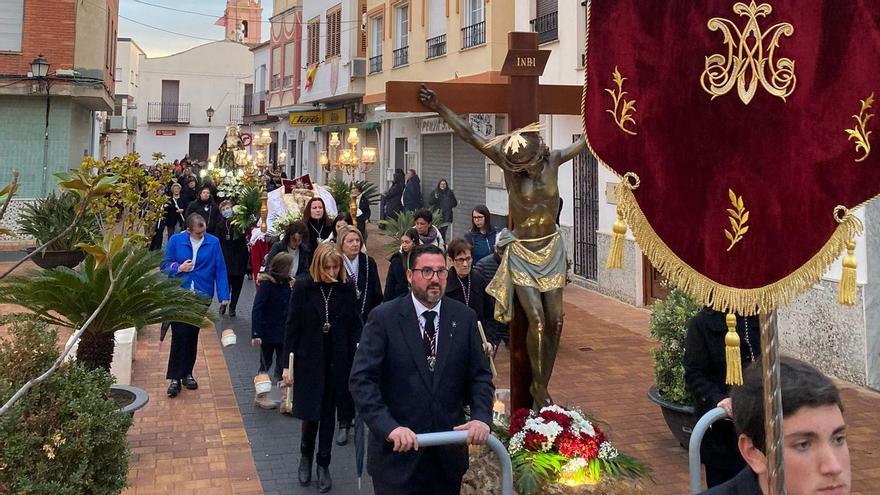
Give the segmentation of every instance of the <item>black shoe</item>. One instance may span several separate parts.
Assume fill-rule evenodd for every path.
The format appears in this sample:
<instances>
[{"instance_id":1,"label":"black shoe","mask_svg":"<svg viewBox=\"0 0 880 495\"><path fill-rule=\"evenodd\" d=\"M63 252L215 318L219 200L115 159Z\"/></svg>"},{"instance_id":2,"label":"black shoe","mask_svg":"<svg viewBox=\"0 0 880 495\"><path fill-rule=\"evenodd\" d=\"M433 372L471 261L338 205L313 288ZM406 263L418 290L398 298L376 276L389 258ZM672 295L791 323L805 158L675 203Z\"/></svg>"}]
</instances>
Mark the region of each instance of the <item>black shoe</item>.
<instances>
[{"instance_id":1,"label":"black shoe","mask_svg":"<svg viewBox=\"0 0 880 495\"><path fill-rule=\"evenodd\" d=\"M181 390L181 380L172 380L168 388L167 393L168 397L172 398L178 395Z\"/></svg>"},{"instance_id":2,"label":"black shoe","mask_svg":"<svg viewBox=\"0 0 880 495\"><path fill-rule=\"evenodd\" d=\"M301 485L305 486L309 484L311 480L312 468L312 460L310 457L302 456L300 462L298 470L298 479Z\"/></svg>"},{"instance_id":3,"label":"black shoe","mask_svg":"<svg viewBox=\"0 0 880 495\"><path fill-rule=\"evenodd\" d=\"M319 493L326 493L330 491L332 487L332 480L329 471L328 467L319 465L317 468L317 485Z\"/></svg>"},{"instance_id":4,"label":"black shoe","mask_svg":"<svg viewBox=\"0 0 880 495\"><path fill-rule=\"evenodd\" d=\"M343 446L347 444L349 440L350 427L346 424L339 423L336 438L336 444L339 446Z\"/></svg>"},{"instance_id":5,"label":"black shoe","mask_svg":"<svg viewBox=\"0 0 880 495\"><path fill-rule=\"evenodd\" d=\"M224 315L225 314L227 309L227 305L220 305L219 309L219 313L220 315Z\"/></svg>"},{"instance_id":6,"label":"black shoe","mask_svg":"<svg viewBox=\"0 0 880 495\"><path fill-rule=\"evenodd\" d=\"M188 376L182 380L183 384L186 388L190 390L194 390L198 389L198 384L196 380L191 376L193 375Z\"/></svg>"},{"instance_id":7,"label":"black shoe","mask_svg":"<svg viewBox=\"0 0 880 495\"><path fill-rule=\"evenodd\" d=\"M236 317L236 313L235 309L230 309L229 314L229 315L231 318L235 318Z\"/></svg>"}]
</instances>

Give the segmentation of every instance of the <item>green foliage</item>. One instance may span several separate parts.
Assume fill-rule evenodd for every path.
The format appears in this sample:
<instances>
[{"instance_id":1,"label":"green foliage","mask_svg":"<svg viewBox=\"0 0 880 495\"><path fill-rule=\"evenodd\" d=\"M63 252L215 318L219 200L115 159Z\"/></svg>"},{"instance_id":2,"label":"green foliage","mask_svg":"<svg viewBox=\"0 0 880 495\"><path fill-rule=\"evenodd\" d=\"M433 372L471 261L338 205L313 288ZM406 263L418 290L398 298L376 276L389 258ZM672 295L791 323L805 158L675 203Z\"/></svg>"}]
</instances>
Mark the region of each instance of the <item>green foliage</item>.
<instances>
[{"instance_id":1,"label":"green foliage","mask_svg":"<svg viewBox=\"0 0 880 495\"><path fill-rule=\"evenodd\" d=\"M350 202L350 196L351 188L349 183L336 179L332 179L327 183L327 187L337 204L337 207L340 212L348 210L347 206ZM368 200L369 204L374 205L379 203L381 196L377 188L373 183L367 181L359 180L354 184Z\"/></svg>"},{"instance_id":2,"label":"green foliage","mask_svg":"<svg viewBox=\"0 0 880 495\"><path fill-rule=\"evenodd\" d=\"M261 201L261 191L259 187L253 186L245 186L236 200L233 209L233 218L231 223L234 228L235 234L240 237L245 237L248 229L256 225L260 217Z\"/></svg>"},{"instance_id":3,"label":"green foliage","mask_svg":"<svg viewBox=\"0 0 880 495\"><path fill-rule=\"evenodd\" d=\"M379 220L379 226L383 229L385 234L391 237L388 246L390 249L395 250L399 247L399 242L400 238L405 232L414 227L415 223L415 212L411 211L402 211L395 217L390 217L384 220ZM439 210L433 210L432 219L432 224L438 228L443 226L441 214Z\"/></svg>"},{"instance_id":4,"label":"green foliage","mask_svg":"<svg viewBox=\"0 0 880 495\"><path fill-rule=\"evenodd\" d=\"M534 495L542 493L544 487L554 482L559 477L563 467L569 459L563 455L556 453L535 452L523 450L514 453L511 457L515 485L521 495Z\"/></svg>"},{"instance_id":5,"label":"green foliage","mask_svg":"<svg viewBox=\"0 0 880 495\"><path fill-rule=\"evenodd\" d=\"M659 347L653 350L655 379L659 394L667 401L691 406L694 402L692 397L685 387L683 362L688 321L701 310L701 306L680 289L674 288L669 294L666 299L657 301L652 307L650 326L651 336L659 342Z\"/></svg>"},{"instance_id":6,"label":"green foliage","mask_svg":"<svg viewBox=\"0 0 880 495\"><path fill-rule=\"evenodd\" d=\"M79 172L83 173L95 171L112 176L117 180L108 194L95 200L90 208L100 220L103 232L118 232L138 244L146 244L153 235L158 222L163 215L168 200L164 187L173 179L173 166L167 163L156 163L151 173L138 164L139 154L133 153L122 157L115 157L108 161L97 161L90 157L84 159Z\"/></svg>"},{"instance_id":7,"label":"green foliage","mask_svg":"<svg viewBox=\"0 0 880 495\"><path fill-rule=\"evenodd\" d=\"M99 264L93 255L88 255L77 271L64 267L47 270L39 270L23 276L10 277L0 281L0 303L15 304L32 312L41 320L49 324L78 329L98 307L109 290L111 269L117 283L107 303L101 310L86 331L87 334L103 334L130 327L138 328L166 321L178 321L201 326L207 323L207 307L198 295L181 287L179 279L171 278L157 270L163 254L128 245L112 256L107 263ZM96 364L108 369L112 358L112 346L109 355L103 358L107 361ZM82 345L78 352L88 352Z\"/></svg>"},{"instance_id":8,"label":"green foliage","mask_svg":"<svg viewBox=\"0 0 880 495\"><path fill-rule=\"evenodd\" d=\"M53 192L47 197L25 205L22 209L19 220L19 233L35 238L40 246L59 235L69 226L74 223L81 198L75 193L71 191L65 191L58 195ZM98 225L93 215L85 215L66 236L49 245L46 249L50 251L62 251L73 250L77 248L77 244L93 242L98 232Z\"/></svg>"},{"instance_id":9,"label":"green foliage","mask_svg":"<svg viewBox=\"0 0 880 495\"><path fill-rule=\"evenodd\" d=\"M0 420L0 493L39 495L107 495L120 493L126 486L130 452L126 436L132 418L120 412L108 394L113 377L102 371L87 371L81 366L73 363L64 365L45 382L34 388L13 406ZM8 338L0 341L0 402L5 402L22 383L42 372L58 357L57 334L46 330L46 324L31 320L13 321Z\"/></svg>"}]
</instances>

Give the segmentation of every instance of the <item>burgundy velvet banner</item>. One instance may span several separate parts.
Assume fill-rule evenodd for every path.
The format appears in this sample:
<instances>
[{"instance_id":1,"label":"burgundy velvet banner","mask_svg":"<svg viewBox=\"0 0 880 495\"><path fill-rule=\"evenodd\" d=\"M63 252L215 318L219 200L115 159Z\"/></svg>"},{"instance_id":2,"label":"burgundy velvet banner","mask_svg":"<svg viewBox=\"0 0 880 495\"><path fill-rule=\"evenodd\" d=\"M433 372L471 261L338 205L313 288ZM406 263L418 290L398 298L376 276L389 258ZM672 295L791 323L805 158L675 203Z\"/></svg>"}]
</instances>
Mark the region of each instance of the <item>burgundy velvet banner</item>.
<instances>
[{"instance_id":1,"label":"burgundy velvet banner","mask_svg":"<svg viewBox=\"0 0 880 495\"><path fill-rule=\"evenodd\" d=\"M583 120L589 144L599 159L621 176L633 172L641 181L633 194L642 213L661 242L687 266L721 286L747 290L768 286L798 271L826 247L839 225L833 214L837 205L853 209L880 193L880 118L870 118L880 107L861 104L873 94L880 99L880 0L780 0L754 3L725 0L591 0ZM623 79L614 80L615 69Z\"/></svg>"}]
</instances>

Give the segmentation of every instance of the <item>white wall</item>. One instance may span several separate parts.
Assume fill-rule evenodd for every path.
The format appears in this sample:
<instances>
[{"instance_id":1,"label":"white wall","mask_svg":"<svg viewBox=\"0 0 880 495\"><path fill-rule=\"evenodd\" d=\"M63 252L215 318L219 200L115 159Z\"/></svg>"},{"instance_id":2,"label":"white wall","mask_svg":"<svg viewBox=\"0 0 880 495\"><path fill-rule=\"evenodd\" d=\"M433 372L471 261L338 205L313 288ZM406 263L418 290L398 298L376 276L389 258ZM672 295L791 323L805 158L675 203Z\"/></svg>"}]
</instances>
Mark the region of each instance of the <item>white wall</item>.
<instances>
[{"instance_id":1,"label":"white wall","mask_svg":"<svg viewBox=\"0 0 880 495\"><path fill-rule=\"evenodd\" d=\"M138 105L138 129L137 150L144 158L156 151L161 151L171 159L183 157L189 150L189 133L210 133L209 154L218 147L225 133L225 128L230 119L230 106L243 104L244 85L253 83L254 55L245 45L227 41L219 41L205 44L177 54L156 58L140 58L140 83ZM161 102L162 80L179 80L179 103L190 103L190 125L147 124L149 102ZM156 129L176 129L176 136L156 136ZM210 107L215 108L215 113L210 124L205 111Z\"/></svg>"},{"instance_id":2,"label":"white wall","mask_svg":"<svg viewBox=\"0 0 880 495\"><path fill-rule=\"evenodd\" d=\"M269 79L270 75L268 74L270 58L270 45L267 44L257 49L252 50L253 56L253 68L254 72L253 79L253 84L254 92L266 92L269 88Z\"/></svg>"},{"instance_id":3,"label":"white wall","mask_svg":"<svg viewBox=\"0 0 880 495\"><path fill-rule=\"evenodd\" d=\"M351 59L356 57L361 24L351 21L359 21L361 16L357 9L357 0L314 0L303 3L303 34L301 56L301 67L308 67L308 21L320 15L320 37L319 64L313 86L306 90L306 69L302 70L300 103L309 103L332 98L344 99L363 95L365 90L365 78L351 79ZM341 42L341 55L325 63L327 39L326 11L342 3ZM338 64L338 80L335 90L331 86L331 64Z\"/></svg>"},{"instance_id":4,"label":"white wall","mask_svg":"<svg viewBox=\"0 0 880 495\"><path fill-rule=\"evenodd\" d=\"M126 40L117 42L117 60L116 64L120 69L121 82L115 83L115 89L116 95L129 95L136 99L138 92L140 72L140 60L144 53L135 42Z\"/></svg>"}]
</instances>

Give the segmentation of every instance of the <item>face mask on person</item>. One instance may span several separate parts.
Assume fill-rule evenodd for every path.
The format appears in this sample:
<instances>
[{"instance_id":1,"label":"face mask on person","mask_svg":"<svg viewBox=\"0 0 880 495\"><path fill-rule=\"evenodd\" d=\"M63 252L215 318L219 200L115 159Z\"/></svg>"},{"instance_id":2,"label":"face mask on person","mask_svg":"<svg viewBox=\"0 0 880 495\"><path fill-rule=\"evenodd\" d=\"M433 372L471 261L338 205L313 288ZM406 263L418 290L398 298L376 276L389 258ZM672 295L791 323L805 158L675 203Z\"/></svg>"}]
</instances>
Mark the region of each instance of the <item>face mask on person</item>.
<instances>
[{"instance_id":1,"label":"face mask on person","mask_svg":"<svg viewBox=\"0 0 880 495\"><path fill-rule=\"evenodd\" d=\"M228 219L229 217L230 219L233 215L233 213L231 209L227 209L222 212L223 217Z\"/></svg>"}]
</instances>

